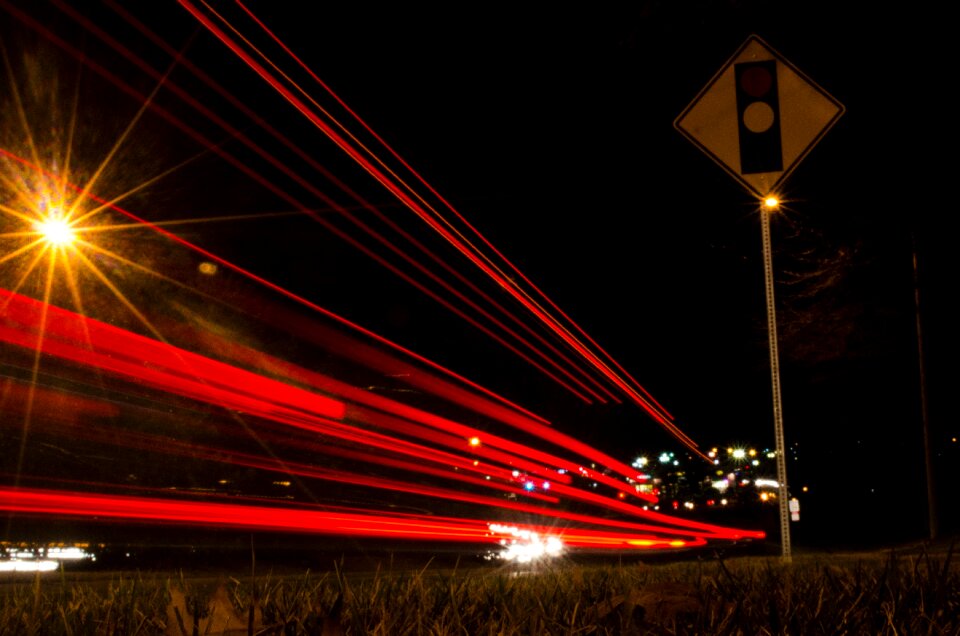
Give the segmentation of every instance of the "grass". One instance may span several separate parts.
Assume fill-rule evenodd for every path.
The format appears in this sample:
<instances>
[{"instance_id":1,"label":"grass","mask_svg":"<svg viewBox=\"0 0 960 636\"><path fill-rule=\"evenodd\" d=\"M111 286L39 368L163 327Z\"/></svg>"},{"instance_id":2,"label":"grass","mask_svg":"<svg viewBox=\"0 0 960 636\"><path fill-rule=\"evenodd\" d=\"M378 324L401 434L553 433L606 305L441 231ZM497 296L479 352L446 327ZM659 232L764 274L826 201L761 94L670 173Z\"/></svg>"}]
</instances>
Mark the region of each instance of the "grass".
<instances>
[{"instance_id":1,"label":"grass","mask_svg":"<svg viewBox=\"0 0 960 636\"><path fill-rule=\"evenodd\" d=\"M270 574L237 578L134 573L97 581L69 580L66 574L0 585L0 635L162 634L187 636L205 634L353 634L393 636L402 634L523 635L550 634L862 634L955 635L960 633L960 572L951 549L945 553L833 555L803 555L786 564L774 557L703 558L679 563L615 565L579 565L568 561L535 570L513 568L430 569L350 575L337 568L330 572L283 576Z\"/></svg>"}]
</instances>

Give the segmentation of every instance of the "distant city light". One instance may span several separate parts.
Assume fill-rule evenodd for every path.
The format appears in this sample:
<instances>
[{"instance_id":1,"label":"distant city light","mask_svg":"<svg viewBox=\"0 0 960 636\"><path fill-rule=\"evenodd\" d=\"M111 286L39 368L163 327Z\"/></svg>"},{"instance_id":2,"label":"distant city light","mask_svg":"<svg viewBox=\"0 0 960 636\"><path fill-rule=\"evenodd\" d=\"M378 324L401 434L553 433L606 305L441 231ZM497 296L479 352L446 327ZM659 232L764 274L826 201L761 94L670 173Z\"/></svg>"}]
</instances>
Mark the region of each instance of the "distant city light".
<instances>
[{"instance_id":1,"label":"distant city light","mask_svg":"<svg viewBox=\"0 0 960 636\"><path fill-rule=\"evenodd\" d=\"M742 459L746 457L746 451L743 449L734 449L732 453L732 456L736 459Z\"/></svg>"},{"instance_id":2,"label":"distant city light","mask_svg":"<svg viewBox=\"0 0 960 636\"><path fill-rule=\"evenodd\" d=\"M638 468L642 468L646 466L648 462L648 458L642 456L637 458L633 461L633 466Z\"/></svg>"},{"instance_id":3,"label":"distant city light","mask_svg":"<svg viewBox=\"0 0 960 636\"><path fill-rule=\"evenodd\" d=\"M475 437L470 438L469 441L470 446L474 447L478 447L481 445L481 441L479 437L473 436Z\"/></svg>"},{"instance_id":4,"label":"distant city light","mask_svg":"<svg viewBox=\"0 0 960 636\"><path fill-rule=\"evenodd\" d=\"M62 548L58 547L51 547L46 550L46 557L56 560L78 560L90 558L93 558L91 554L79 547L66 547Z\"/></svg>"},{"instance_id":5,"label":"distant city light","mask_svg":"<svg viewBox=\"0 0 960 636\"><path fill-rule=\"evenodd\" d=\"M664 464L670 463L670 462L672 458L672 454L664 452L659 457L659 461Z\"/></svg>"},{"instance_id":6,"label":"distant city light","mask_svg":"<svg viewBox=\"0 0 960 636\"><path fill-rule=\"evenodd\" d=\"M15 560L11 561L0 561L0 572L46 572L56 570L59 566L58 562L50 560L36 560L24 561Z\"/></svg>"},{"instance_id":7,"label":"distant city light","mask_svg":"<svg viewBox=\"0 0 960 636\"><path fill-rule=\"evenodd\" d=\"M95 561L96 557L82 548L74 546L66 547L51 546L46 548L32 549L22 549L10 552L0 550L0 555L7 557L0 559L0 572L47 572L59 569L61 562L86 560Z\"/></svg>"}]
</instances>

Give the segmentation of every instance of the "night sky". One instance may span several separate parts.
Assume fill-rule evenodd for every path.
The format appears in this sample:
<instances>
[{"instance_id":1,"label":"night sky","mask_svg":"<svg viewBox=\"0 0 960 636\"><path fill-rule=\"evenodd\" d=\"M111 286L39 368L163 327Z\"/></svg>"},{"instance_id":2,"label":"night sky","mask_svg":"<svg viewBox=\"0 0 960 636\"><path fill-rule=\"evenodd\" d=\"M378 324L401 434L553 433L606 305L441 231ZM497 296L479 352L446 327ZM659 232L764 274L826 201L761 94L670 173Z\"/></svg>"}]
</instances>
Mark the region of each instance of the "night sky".
<instances>
[{"instance_id":1,"label":"night sky","mask_svg":"<svg viewBox=\"0 0 960 636\"><path fill-rule=\"evenodd\" d=\"M955 127L940 11L857 3L841 13L819 2L642 2L616 9L573 4L536 10L501 4L314 9L290 1L249 5L322 80L441 195L674 415L679 426L704 448L740 443L772 448L773 427L760 228L756 200L673 127L673 121L749 35L758 35L845 106L846 112L785 182L785 209L772 223L784 420L787 442L798 456L788 475L792 487L809 486L810 527L841 542L926 537L922 423L926 405L944 532L955 530L958 520L947 505L958 482L957 422L951 407L956 336L952 328L953 236L946 164ZM381 267L299 216L173 230L202 246L553 420L557 427L628 461L636 453L684 449L636 406L585 404ZM167 136L165 123L146 118L124 151L136 173L111 177L131 182L191 158L189 163L129 199L150 220L281 211L290 207L181 136ZM173 1L145 6L121 3L196 64L237 92L246 105L292 137L341 179L422 240L437 240L385 191L347 159ZM80 90L81 117L101 130L89 140L93 158L128 124L139 104L83 85ZM105 47L52 6L1 2L49 18L48 24L96 58ZM106 4L83 9L93 22L136 48L149 49ZM5 14L4 43L15 66L20 43L37 39ZM256 139L257 130L197 85L192 93ZM441 253L457 270L479 278L470 264L449 250ZM296 335L263 333L260 340L283 350ZM915 273L919 284L923 358L919 357ZM148 93L152 83L129 70L131 83ZM220 132L224 148L236 146Z\"/></svg>"},{"instance_id":2,"label":"night sky","mask_svg":"<svg viewBox=\"0 0 960 636\"><path fill-rule=\"evenodd\" d=\"M674 4L648 2L620 12L568 8L526 13L487 7L469 12L396 11L299 25L280 8L275 22L321 76L490 239L674 414L683 429L705 447L738 442L773 446L772 414L760 230L753 197L672 128L672 122L748 35L757 34L843 104L847 112L785 183L786 211L772 225L785 428L788 444L799 449L790 483L807 485L822 498L807 502L865 521L839 530L847 540L872 533L923 536L925 528L920 370L912 257L917 254L928 417L944 505L957 481L948 457L956 457L956 425L948 406L951 384L950 282L955 271L945 210L926 198L946 177L938 145L951 131L938 87L946 57L936 16L857 7L840 12L824 3L708 2ZM671 442L634 407L573 407L531 387L533 404L548 412L577 412L567 426L605 448L651 450ZM533 383L520 378L504 382L505 363L488 373L480 350L464 365L512 398ZM453 365L454 346L410 332L408 322L392 334Z\"/></svg>"}]
</instances>

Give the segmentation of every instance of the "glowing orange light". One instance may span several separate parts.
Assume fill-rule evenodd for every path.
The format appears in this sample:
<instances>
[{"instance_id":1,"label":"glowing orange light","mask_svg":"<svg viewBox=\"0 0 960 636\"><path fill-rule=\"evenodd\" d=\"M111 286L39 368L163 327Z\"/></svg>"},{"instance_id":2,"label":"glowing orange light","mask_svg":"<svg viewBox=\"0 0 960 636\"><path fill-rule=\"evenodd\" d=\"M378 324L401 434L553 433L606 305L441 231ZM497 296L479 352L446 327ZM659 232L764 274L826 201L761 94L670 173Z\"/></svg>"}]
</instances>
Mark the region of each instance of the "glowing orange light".
<instances>
[{"instance_id":1,"label":"glowing orange light","mask_svg":"<svg viewBox=\"0 0 960 636\"><path fill-rule=\"evenodd\" d=\"M475 436L475 437L470 438L469 441L470 446L474 447L478 447L482 444L480 438Z\"/></svg>"},{"instance_id":2,"label":"glowing orange light","mask_svg":"<svg viewBox=\"0 0 960 636\"><path fill-rule=\"evenodd\" d=\"M50 218L42 221L38 221L35 225L35 229L42 234L44 239L50 244L58 246L66 245L70 243L76 238L73 230L69 223L62 219L56 218Z\"/></svg>"},{"instance_id":3,"label":"glowing orange light","mask_svg":"<svg viewBox=\"0 0 960 636\"><path fill-rule=\"evenodd\" d=\"M776 210L779 206L779 201L777 197L772 195L765 198L763 202L763 207L769 211Z\"/></svg>"}]
</instances>

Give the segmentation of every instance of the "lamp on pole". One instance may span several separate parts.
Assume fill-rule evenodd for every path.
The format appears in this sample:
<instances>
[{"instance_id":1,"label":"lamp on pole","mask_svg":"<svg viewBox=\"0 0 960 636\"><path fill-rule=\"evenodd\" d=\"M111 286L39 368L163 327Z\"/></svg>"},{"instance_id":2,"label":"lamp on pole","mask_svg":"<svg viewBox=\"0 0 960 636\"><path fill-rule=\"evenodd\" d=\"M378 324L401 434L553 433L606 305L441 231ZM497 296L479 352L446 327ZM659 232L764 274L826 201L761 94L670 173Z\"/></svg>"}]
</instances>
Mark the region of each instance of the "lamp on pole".
<instances>
[{"instance_id":1,"label":"lamp on pole","mask_svg":"<svg viewBox=\"0 0 960 636\"><path fill-rule=\"evenodd\" d=\"M788 507L789 496L786 471L786 456L782 415L777 337L770 230L770 217L779 207L779 200L774 196L767 196L763 201L761 207L761 221L769 348L774 419L781 542L783 561L792 561L790 538L790 515Z\"/></svg>"}]
</instances>

